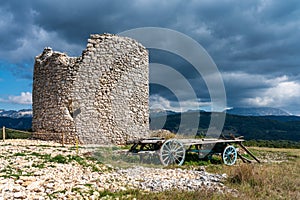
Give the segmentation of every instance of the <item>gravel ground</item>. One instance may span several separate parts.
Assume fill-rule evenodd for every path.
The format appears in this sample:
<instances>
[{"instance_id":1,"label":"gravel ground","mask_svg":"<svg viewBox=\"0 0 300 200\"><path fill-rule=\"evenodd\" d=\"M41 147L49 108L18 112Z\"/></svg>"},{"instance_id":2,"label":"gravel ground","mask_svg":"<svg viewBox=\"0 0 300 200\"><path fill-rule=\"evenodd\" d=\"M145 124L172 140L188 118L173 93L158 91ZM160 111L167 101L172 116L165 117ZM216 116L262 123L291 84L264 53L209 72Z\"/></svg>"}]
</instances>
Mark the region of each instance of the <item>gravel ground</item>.
<instances>
[{"instance_id":1,"label":"gravel ground","mask_svg":"<svg viewBox=\"0 0 300 200\"><path fill-rule=\"evenodd\" d=\"M29 140L7 140L4 142L0 141L0 200L5 199L97 199L101 196L101 192L108 190L113 192L122 190L133 189L138 189L155 192L159 191L176 189L183 190L195 190L207 188L220 192L233 192L230 189L223 185L222 181L226 178L226 174L221 175L208 173L203 169L197 171L193 170L153 168L140 166L126 168L114 167L100 163L95 160L87 158L86 155L90 155L91 149L85 148L80 148L78 152L73 146L62 146L57 143L47 141Z\"/></svg>"}]
</instances>

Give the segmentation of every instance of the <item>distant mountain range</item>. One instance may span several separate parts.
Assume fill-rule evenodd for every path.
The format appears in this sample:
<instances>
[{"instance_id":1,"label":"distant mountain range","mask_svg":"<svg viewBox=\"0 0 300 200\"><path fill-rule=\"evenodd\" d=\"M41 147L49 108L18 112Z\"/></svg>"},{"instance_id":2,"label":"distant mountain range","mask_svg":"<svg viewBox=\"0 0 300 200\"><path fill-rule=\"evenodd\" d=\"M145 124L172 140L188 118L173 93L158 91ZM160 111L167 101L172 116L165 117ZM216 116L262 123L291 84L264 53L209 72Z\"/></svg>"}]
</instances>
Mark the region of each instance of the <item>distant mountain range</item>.
<instances>
[{"instance_id":1,"label":"distant mountain range","mask_svg":"<svg viewBox=\"0 0 300 200\"><path fill-rule=\"evenodd\" d=\"M0 109L0 117L4 117L15 118L32 117L32 110L30 109L25 109L17 111L13 110L6 111L2 109Z\"/></svg>"},{"instance_id":2,"label":"distant mountain range","mask_svg":"<svg viewBox=\"0 0 300 200\"><path fill-rule=\"evenodd\" d=\"M227 113L223 131L226 134L231 133L237 136L243 136L247 140L255 139L258 140L288 140L293 141L300 142L300 117L296 116L249 116L233 115ZM202 135L204 136L210 124L211 116L211 112L198 111L190 112L178 113L166 116L153 117L151 118L150 129L154 130L160 128L168 130L172 132L177 133L179 129L179 125L182 133L185 134L195 133L197 135ZM194 121L200 115L200 122L198 126L191 129L194 125ZM185 122L181 122L181 118L188 119L192 120L185 120ZM162 126L163 121L163 128Z\"/></svg>"},{"instance_id":3,"label":"distant mountain range","mask_svg":"<svg viewBox=\"0 0 300 200\"><path fill-rule=\"evenodd\" d=\"M287 112L277 108L264 107L254 108L248 108L236 107L238 108L234 108L226 110L227 115L228 114L246 116L292 116ZM2 109L0 109L0 117L20 118L27 117L32 117L32 110L30 109L23 109L18 111L12 110L7 111ZM169 115L174 115L179 113L180 112L168 111L170 110L156 109L151 109L150 112L150 117L157 117ZM194 112L197 110L190 110L186 112ZM200 110L200 112L206 112L201 110Z\"/></svg>"},{"instance_id":4,"label":"distant mountain range","mask_svg":"<svg viewBox=\"0 0 300 200\"><path fill-rule=\"evenodd\" d=\"M32 110L30 109L25 109L17 111L12 110L6 111L2 109L0 109L0 127L6 126L5 127L14 129L23 130L30 130L32 126Z\"/></svg>"},{"instance_id":5,"label":"distant mountain range","mask_svg":"<svg viewBox=\"0 0 300 200\"><path fill-rule=\"evenodd\" d=\"M289 115L285 112L278 109L266 108L253 109L252 113L250 109L239 108L234 110L232 109L227 112L224 127L224 132L228 133L232 133L237 136L245 136L245 139L282 140L300 141L300 117ZM159 129L161 128L169 130L176 133L180 125L182 132L195 132L199 135L204 134L208 129L212 112L199 111L195 110L181 113L156 109L154 110L150 110L150 129ZM0 127L4 126L15 129L23 130L27 130L31 129L32 123L32 110L26 109L27 110L9 111L0 110ZM199 126L195 128L197 130L191 130L193 120L200 115L200 121ZM181 119L184 114L185 119L192 119L184 121L185 125L181 123Z\"/></svg>"},{"instance_id":6,"label":"distant mountain range","mask_svg":"<svg viewBox=\"0 0 300 200\"><path fill-rule=\"evenodd\" d=\"M251 107L245 108L241 107L238 107L234 108L226 110L226 113L235 115L248 116L289 116L291 115L287 112L277 108L265 107Z\"/></svg>"},{"instance_id":7,"label":"distant mountain range","mask_svg":"<svg viewBox=\"0 0 300 200\"><path fill-rule=\"evenodd\" d=\"M163 116L170 115L178 114L178 112L171 111L167 110L159 109L150 109L150 118L155 117L159 117Z\"/></svg>"}]
</instances>

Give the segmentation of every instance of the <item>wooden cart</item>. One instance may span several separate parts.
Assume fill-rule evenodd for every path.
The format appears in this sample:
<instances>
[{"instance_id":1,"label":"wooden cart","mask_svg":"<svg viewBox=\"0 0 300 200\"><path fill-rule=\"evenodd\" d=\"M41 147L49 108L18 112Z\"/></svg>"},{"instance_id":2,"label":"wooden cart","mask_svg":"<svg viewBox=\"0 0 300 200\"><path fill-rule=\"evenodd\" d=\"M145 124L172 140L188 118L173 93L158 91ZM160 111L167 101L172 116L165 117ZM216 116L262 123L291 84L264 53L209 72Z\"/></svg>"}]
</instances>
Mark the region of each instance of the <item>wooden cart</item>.
<instances>
[{"instance_id":1,"label":"wooden cart","mask_svg":"<svg viewBox=\"0 0 300 200\"><path fill-rule=\"evenodd\" d=\"M241 158L243 162L250 162L252 161L242 156L237 150L235 146L239 146L242 148L252 157L258 162L261 162L241 143L245 140L240 138L224 139L171 139L165 140L167 139L156 137L151 138L131 141L127 143L132 145L128 153L141 155L144 154L158 154L161 164L165 166L172 165L182 165L185 160L186 153L191 152L197 153L200 158L208 157L214 154L220 154L222 157L222 161L227 165L232 165L236 163L237 157Z\"/></svg>"}]
</instances>

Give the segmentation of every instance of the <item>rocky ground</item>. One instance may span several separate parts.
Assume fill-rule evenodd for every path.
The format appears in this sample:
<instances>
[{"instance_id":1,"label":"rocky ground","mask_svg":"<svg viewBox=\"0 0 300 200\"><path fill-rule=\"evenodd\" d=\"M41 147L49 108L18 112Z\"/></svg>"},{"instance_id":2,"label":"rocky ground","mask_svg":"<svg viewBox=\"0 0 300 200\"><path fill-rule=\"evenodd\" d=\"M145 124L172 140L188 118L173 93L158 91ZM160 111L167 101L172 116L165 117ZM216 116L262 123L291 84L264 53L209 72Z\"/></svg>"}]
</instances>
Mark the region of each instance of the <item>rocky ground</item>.
<instances>
[{"instance_id":1,"label":"rocky ground","mask_svg":"<svg viewBox=\"0 0 300 200\"><path fill-rule=\"evenodd\" d=\"M0 200L5 199L98 199L104 195L105 191L116 191L132 189L138 189L148 191L158 191L174 189L185 190L195 190L207 188L220 192L232 192L230 189L223 185L222 181L226 178L226 174L221 175L208 173L203 168L198 170L168 169L138 166L133 166L125 168L121 167L113 167L107 164L103 164L94 158L90 148L77 148L73 146L62 146L58 143L33 140L7 140L4 142L0 141Z\"/></svg>"}]
</instances>

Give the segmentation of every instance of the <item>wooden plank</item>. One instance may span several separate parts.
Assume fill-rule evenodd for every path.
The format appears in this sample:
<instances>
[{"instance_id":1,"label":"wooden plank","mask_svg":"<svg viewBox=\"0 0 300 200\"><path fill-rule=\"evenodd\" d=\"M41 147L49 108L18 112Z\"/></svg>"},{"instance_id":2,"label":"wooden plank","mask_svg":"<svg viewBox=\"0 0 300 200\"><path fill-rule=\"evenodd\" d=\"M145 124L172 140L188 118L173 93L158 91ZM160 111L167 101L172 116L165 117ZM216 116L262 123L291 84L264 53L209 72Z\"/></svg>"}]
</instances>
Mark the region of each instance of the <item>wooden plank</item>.
<instances>
[{"instance_id":1,"label":"wooden plank","mask_svg":"<svg viewBox=\"0 0 300 200\"><path fill-rule=\"evenodd\" d=\"M261 162L247 149L241 142L239 143L238 143L247 153L259 163Z\"/></svg>"},{"instance_id":2,"label":"wooden plank","mask_svg":"<svg viewBox=\"0 0 300 200\"><path fill-rule=\"evenodd\" d=\"M178 139L174 138L179 142L180 142L185 145L194 145L207 144L224 143L236 143L244 141L243 139ZM150 144L163 143L167 140L160 138L152 138L148 139L145 139L133 141L129 141L128 144L133 144L137 143L142 144Z\"/></svg>"},{"instance_id":3,"label":"wooden plank","mask_svg":"<svg viewBox=\"0 0 300 200\"><path fill-rule=\"evenodd\" d=\"M166 140L163 138L157 137L154 137L150 138L135 140L130 140L125 143L127 144L154 144L159 142L163 142Z\"/></svg>"},{"instance_id":4,"label":"wooden plank","mask_svg":"<svg viewBox=\"0 0 300 200\"><path fill-rule=\"evenodd\" d=\"M246 160L248 163L252 163L253 160L251 160L245 157L240 155L242 159Z\"/></svg>"},{"instance_id":5,"label":"wooden plank","mask_svg":"<svg viewBox=\"0 0 300 200\"><path fill-rule=\"evenodd\" d=\"M5 142L5 137L6 135L5 130L5 126L3 126L3 133L2 131L3 137L3 142Z\"/></svg>"},{"instance_id":6,"label":"wooden plank","mask_svg":"<svg viewBox=\"0 0 300 200\"><path fill-rule=\"evenodd\" d=\"M185 145L193 145L208 144L225 143L236 143L244 141L243 139L228 140L226 139L210 140L194 139L178 139L178 141Z\"/></svg>"},{"instance_id":7,"label":"wooden plank","mask_svg":"<svg viewBox=\"0 0 300 200\"><path fill-rule=\"evenodd\" d=\"M142 140L140 141L139 142L139 143L144 144L151 144L162 143L166 140Z\"/></svg>"},{"instance_id":8,"label":"wooden plank","mask_svg":"<svg viewBox=\"0 0 300 200\"><path fill-rule=\"evenodd\" d=\"M143 139L146 140L165 140L165 138L159 137L150 137L152 138Z\"/></svg>"},{"instance_id":9,"label":"wooden plank","mask_svg":"<svg viewBox=\"0 0 300 200\"><path fill-rule=\"evenodd\" d=\"M237 152L238 157L244 162L242 163L246 163L246 161L250 163L252 162L248 159L247 159L238 153Z\"/></svg>"},{"instance_id":10,"label":"wooden plank","mask_svg":"<svg viewBox=\"0 0 300 200\"><path fill-rule=\"evenodd\" d=\"M220 139L214 138L204 138L201 140L206 141L215 141Z\"/></svg>"}]
</instances>

